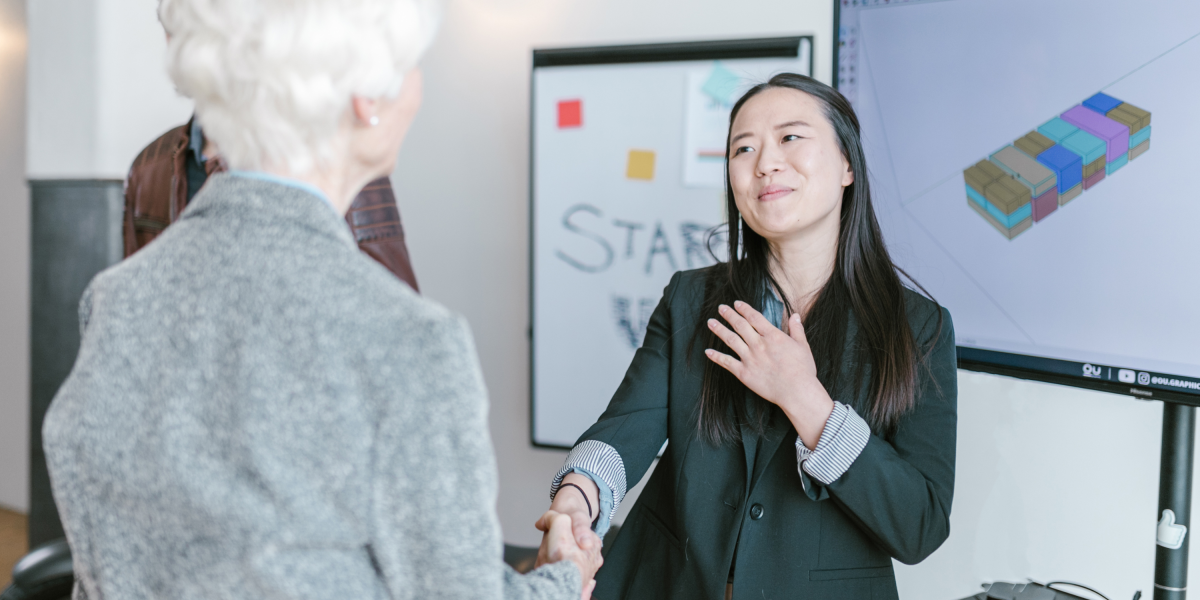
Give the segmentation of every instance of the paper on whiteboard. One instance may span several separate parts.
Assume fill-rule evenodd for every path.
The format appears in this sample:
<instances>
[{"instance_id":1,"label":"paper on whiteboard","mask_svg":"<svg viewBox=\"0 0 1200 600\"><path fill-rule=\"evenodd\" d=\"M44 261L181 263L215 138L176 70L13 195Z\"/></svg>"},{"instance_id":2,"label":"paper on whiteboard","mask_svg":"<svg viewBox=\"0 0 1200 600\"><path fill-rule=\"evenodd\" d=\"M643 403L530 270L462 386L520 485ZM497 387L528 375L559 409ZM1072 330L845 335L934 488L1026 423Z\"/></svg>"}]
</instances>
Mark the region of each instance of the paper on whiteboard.
<instances>
[{"instance_id":1,"label":"paper on whiteboard","mask_svg":"<svg viewBox=\"0 0 1200 600\"><path fill-rule=\"evenodd\" d=\"M687 78L686 103L686 118L683 155L683 186L695 188L724 188L724 172L725 142L731 105L705 91L705 85L713 76L715 68L689 71ZM719 62L713 66L720 68Z\"/></svg>"},{"instance_id":2,"label":"paper on whiteboard","mask_svg":"<svg viewBox=\"0 0 1200 600\"><path fill-rule=\"evenodd\" d=\"M743 79L718 62L714 62L709 67L690 71L687 76L686 105L686 122L683 153L684 163L683 183L685 187L700 188L724 188L725 145L729 118L733 102L747 86Z\"/></svg>"}]
</instances>

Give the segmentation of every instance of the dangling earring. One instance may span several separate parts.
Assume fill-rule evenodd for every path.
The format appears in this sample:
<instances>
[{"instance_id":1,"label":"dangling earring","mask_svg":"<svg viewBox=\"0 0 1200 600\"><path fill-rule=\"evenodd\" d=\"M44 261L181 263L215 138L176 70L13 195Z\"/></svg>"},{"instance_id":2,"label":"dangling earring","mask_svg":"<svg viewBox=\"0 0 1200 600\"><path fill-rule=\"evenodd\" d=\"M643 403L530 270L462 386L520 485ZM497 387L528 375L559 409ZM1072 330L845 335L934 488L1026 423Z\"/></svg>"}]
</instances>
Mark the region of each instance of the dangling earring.
<instances>
[{"instance_id":1,"label":"dangling earring","mask_svg":"<svg viewBox=\"0 0 1200 600\"><path fill-rule=\"evenodd\" d=\"M369 125L373 127L378 125L379 123L379 117L377 116L372 116L369 120Z\"/></svg>"}]
</instances>

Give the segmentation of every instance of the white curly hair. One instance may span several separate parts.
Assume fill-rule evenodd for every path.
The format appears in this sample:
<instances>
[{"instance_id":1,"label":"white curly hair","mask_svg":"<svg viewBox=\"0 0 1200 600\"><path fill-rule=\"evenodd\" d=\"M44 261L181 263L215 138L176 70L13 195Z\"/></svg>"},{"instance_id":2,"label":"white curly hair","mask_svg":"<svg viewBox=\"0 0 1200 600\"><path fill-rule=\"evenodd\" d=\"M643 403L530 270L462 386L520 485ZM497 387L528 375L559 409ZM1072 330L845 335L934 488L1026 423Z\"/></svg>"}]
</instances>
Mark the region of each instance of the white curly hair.
<instances>
[{"instance_id":1,"label":"white curly hair","mask_svg":"<svg viewBox=\"0 0 1200 600\"><path fill-rule=\"evenodd\" d=\"M200 124L231 169L259 170L268 166L301 175L333 159L333 142L354 96L379 99L396 97L406 74L414 67L436 33L439 16L436 0L159 0L158 16L168 36L168 71L179 92L193 100Z\"/></svg>"}]
</instances>

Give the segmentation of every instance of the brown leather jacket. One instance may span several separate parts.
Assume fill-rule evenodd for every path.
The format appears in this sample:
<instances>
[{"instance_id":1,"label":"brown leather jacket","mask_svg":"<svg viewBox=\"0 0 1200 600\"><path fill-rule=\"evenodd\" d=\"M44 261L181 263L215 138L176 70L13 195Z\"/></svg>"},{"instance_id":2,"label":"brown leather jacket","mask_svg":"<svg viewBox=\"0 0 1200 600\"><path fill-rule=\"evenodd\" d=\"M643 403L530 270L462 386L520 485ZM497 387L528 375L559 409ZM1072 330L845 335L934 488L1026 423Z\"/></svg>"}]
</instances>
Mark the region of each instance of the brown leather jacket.
<instances>
[{"instance_id":1,"label":"brown leather jacket","mask_svg":"<svg viewBox=\"0 0 1200 600\"><path fill-rule=\"evenodd\" d=\"M148 244L179 217L186 205L188 196L186 162L192 122L172 129L147 146L134 160L125 184L124 241L126 258ZM384 177L369 183L355 199L345 217L361 249L413 288L419 291L406 246L399 214L389 179ZM223 171L226 167L218 156L204 162L206 174Z\"/></svg>"}]
</instances>

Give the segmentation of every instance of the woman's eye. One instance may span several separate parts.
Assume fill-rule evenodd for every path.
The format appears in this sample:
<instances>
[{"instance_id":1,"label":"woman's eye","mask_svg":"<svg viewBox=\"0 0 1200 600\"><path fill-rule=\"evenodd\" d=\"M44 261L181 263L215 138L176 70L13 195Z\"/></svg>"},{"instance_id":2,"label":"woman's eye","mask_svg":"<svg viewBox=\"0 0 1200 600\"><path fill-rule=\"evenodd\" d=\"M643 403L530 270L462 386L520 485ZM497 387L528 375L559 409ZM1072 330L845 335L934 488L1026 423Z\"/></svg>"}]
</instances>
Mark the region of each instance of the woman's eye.
<instances>
[{"instance_id":1,"label":"woman's eye","mask_svg":"<svg viewBox=\"0 0 1200 600\"><path fill-rule=\"evenodd\" d=\"M743 146L735 149L732 156L737 156L744 152L751 152L755 149L749 146Z\"/></svg>"},{"instance_id":2,"label":"woman's eye","mask_svg":"<svg viewBox=\"0 0 1200 600\"><path fill-rule=\"evenodd\" d=\"M782 142L786 142L801 139L800 136L792 134L788 134L790 135L785 135L782 140Z\"/></svg>"}]
</instances>

